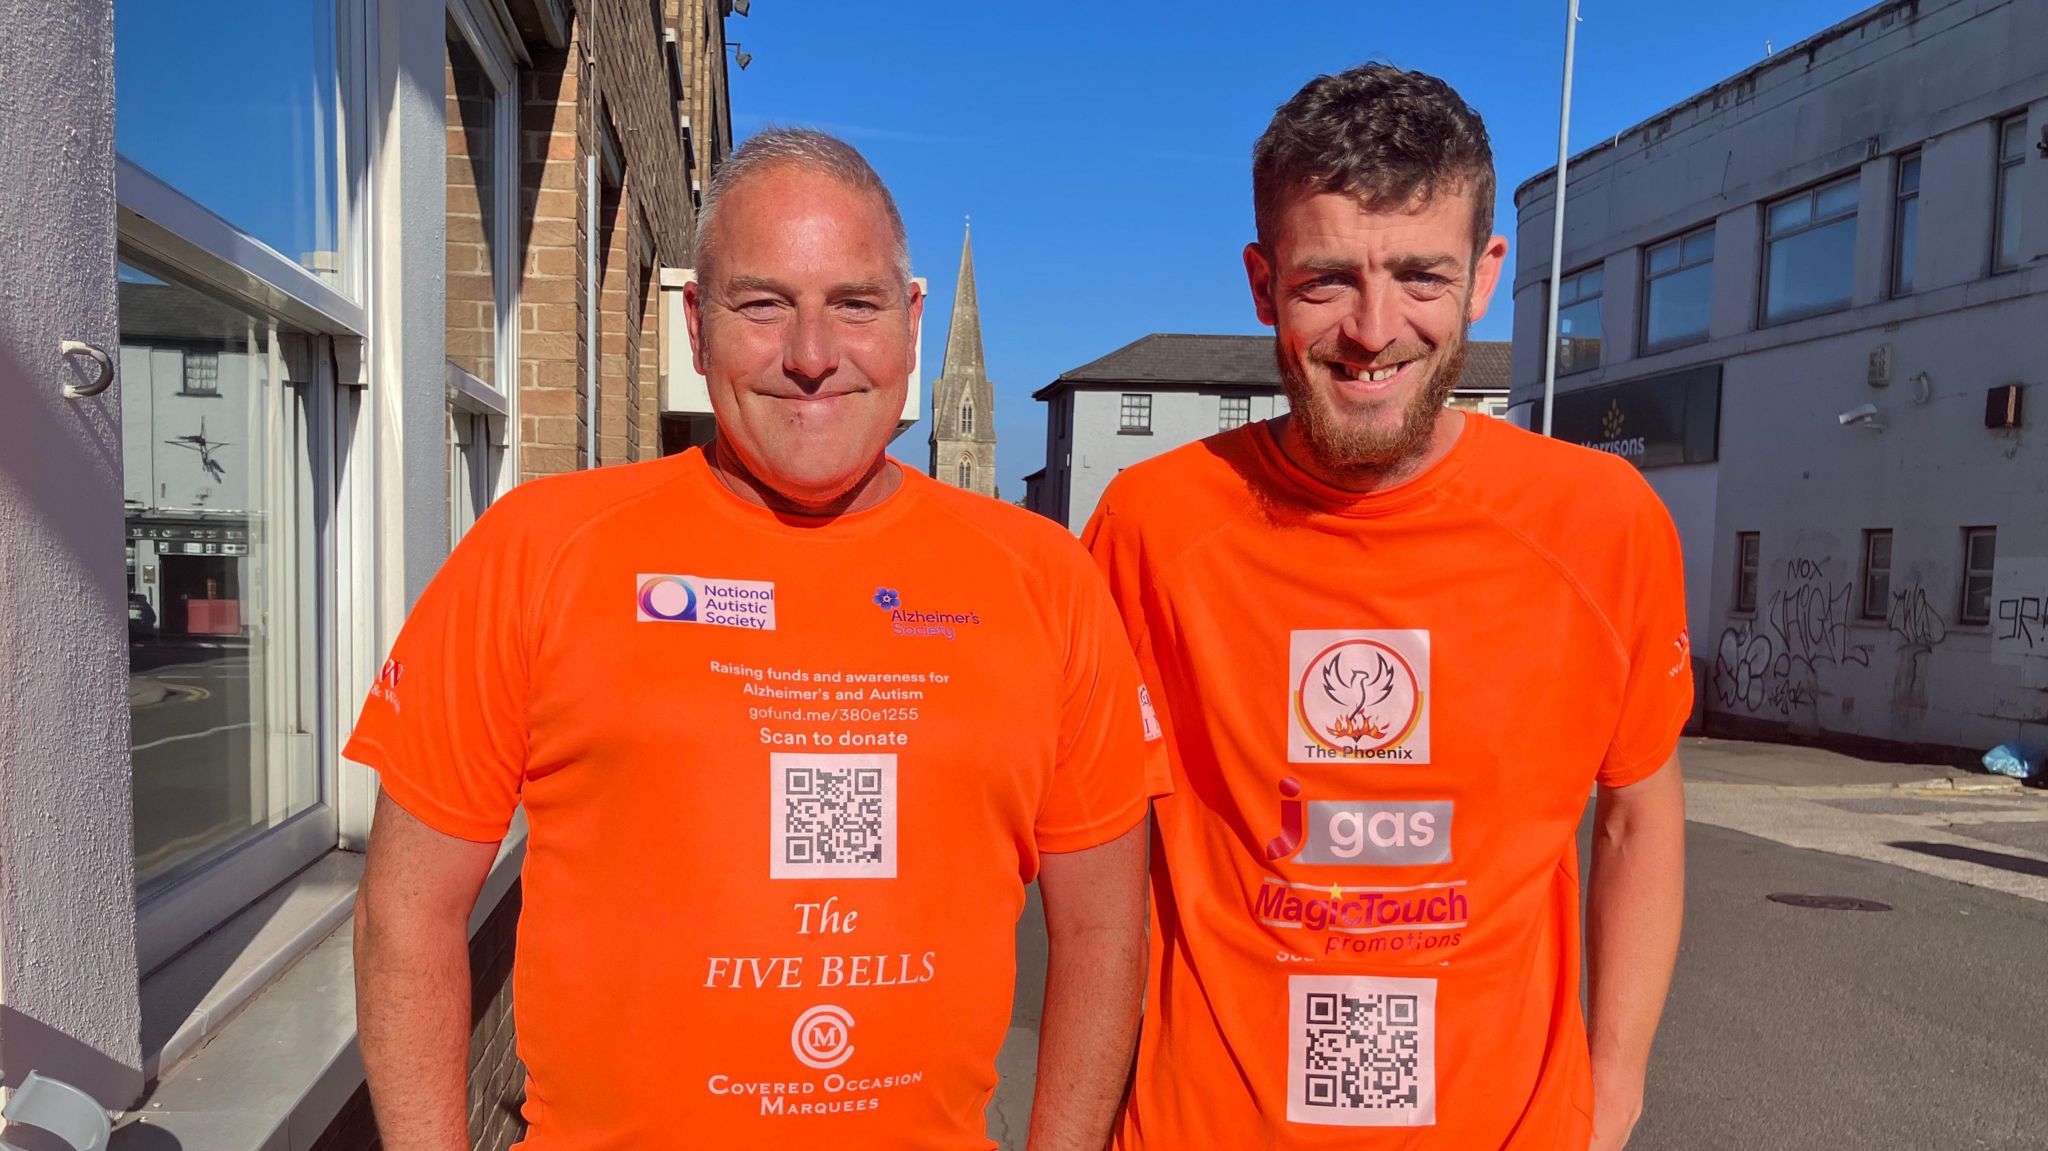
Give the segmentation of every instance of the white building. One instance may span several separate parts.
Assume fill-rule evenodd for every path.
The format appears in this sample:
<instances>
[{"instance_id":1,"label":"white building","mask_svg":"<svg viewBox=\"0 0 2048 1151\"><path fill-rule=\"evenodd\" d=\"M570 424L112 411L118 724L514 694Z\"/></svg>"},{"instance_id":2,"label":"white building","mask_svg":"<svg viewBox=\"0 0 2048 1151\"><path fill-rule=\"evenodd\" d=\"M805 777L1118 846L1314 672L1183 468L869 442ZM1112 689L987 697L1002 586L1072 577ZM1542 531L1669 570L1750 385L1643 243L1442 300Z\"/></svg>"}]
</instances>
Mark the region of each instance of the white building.
<instances>
[{"instance_id":1,"label":"white building","mask_svg":"<svg viewBox=\"0 0 2048 1151\"><path fill-rule=\"evenodd\" d=\"M2028 0L1897 0L1872 7L1572 159L1568 184L1555 433L1633 458L1669 505L1684 541L1696 675L1710 728L1973 752L2015 737L2048 746L2048 478L2040 390L2048 352L2048 5ZM1513 395L1517 420L1539 425L1555 175L1541 172L1518 188Z\"/></svg>"}]
</instances>

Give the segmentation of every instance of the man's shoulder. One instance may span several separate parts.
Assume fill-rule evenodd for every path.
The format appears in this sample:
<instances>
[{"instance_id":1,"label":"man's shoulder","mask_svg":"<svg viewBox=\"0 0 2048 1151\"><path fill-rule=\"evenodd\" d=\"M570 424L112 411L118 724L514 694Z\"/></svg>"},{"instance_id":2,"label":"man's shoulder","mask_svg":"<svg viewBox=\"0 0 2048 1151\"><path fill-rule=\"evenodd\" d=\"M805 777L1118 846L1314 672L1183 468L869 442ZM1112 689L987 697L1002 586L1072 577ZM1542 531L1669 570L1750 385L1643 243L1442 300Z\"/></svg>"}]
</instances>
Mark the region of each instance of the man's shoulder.
<instances>
[{"instance_id":1,"label":"man's shoulder","mask_svg":"<svg viewBox=\"0 0 2048 1151\"><path fill-rule=\"evenodd\" d=\"M1492 519L1575 570L1628 564L1632 550L1642 544L1645 531L1661 532L1670 520L1663 502L1639 469L1622 457L1542 435L1496 420L1490 421L1478 466L1466 468L1450 489L1454 499L1480 508Z\"/></svg>"},{"instance_id":2,"label":"man's shoulder","mask_svg":"<svg viewBox=\"0 0 2048 1151\"><path fill-rule=\"evenodd\" d=\"M479 520L472 534L507 543L514 541L543 544L560 544L590 525L632 516L637 512L656 515L670 514L673 510L643 498L683 479L687 463L684 457L675 456L650 461L588 469L531 479L520 483L498 498Z\"/></svg>"},{"instance_id":3,"label":"man's shoulder","mask_svg":"<svg viewBox=\"0 0 2048 1151\"><path fill-rule=\"evenodd\" d=\"M1261 425L1249 424L1181 446L1124 469L1111 481L1097 507L1104 522L1117 521L1122 530L1142 531L1149 536L1164 539L1212 529L1223 518L1252 501L1253 476L1258 471L1256 438Z\"/></svg>"},{"instance_id":4,"label":"man's shoulder","mask_svg":"<svg viewBox=\"0 0 2048 1151\"><path fill-rule=\"evenodd\" d=\"M952 526L981 539L984 543L1028 559L1082 554L1077 539L1060 523L1027 509L934 480L919 473L914 481L922 487L929 512L952 521Z\"/></svg>"}]
</instances>

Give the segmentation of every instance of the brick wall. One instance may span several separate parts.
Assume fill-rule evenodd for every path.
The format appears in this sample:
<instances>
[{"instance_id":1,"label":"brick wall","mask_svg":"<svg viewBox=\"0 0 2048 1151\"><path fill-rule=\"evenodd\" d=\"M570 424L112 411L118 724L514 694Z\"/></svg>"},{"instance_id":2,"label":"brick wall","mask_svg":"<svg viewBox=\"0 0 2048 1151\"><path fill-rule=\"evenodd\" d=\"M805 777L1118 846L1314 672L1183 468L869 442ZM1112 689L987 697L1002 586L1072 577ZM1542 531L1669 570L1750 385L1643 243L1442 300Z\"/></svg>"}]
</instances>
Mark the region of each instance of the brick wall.
<instances>
[{"instance_id":1,"label":"brick wall","mask_svg":"<svg viewBox=\"0 0 2048 1151\"><path fill-rule=\"evenodd\" d=\"M560 50L528 46L533 60L522 73L520 234L523 254L520 296L520 479L569 471L582 466L585 402L581 355L583 296L581 74L582 47L573 30L570 45Z\"/></svg>"},{"instance_id":2,"label":"brick wall","mask_svg":"<svg viewBox=\"0 0 2048 1151\"><path fill-rule=\"evenodd\" d=\"M471 940L472 1024L470 1055L469 1129L471 1151L505 1151L525 1133L518 1109L523 1098L524 1070L516 1056L512 1018L512 970L522 889L515 883ZM381 1151L366 1086L358 1089L315 1141L311 1151Z\"/></svg>"},{"instance_id":3,"label":"brick wall","mask_svg":"<svg viewBox=\"0 0 2048 1151\"><path fill-rule=\"evenodd\" d=\"M487 383L494 383L496 302L491 272L491 252L494 202L488 182L493 166L494 137L491 118L490 81L466 46L450 46L444 75L446 112L447 186L445 226L446 354L451 361Z\"/></svg>"}]
</instances>

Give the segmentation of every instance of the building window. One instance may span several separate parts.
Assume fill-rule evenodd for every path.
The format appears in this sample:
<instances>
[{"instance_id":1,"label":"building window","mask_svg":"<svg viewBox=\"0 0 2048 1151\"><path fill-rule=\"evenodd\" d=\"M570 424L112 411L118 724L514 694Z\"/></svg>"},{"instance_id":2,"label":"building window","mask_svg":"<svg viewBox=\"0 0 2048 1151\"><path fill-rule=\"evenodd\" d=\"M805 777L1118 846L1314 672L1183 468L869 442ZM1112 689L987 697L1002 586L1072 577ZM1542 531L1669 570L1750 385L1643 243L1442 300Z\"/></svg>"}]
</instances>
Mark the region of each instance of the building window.
<instances>
[{"instance_id":1,"label":"building window","mask_svg":"<svg viewBox=\"0 0 2048 1151\"><path fill-rule=\"evenodd\" d=\"M1852 176L1775 201L1766 210L1764 323L1777 323L1836 310L1849 305L1853 279L1859 179Z\"/></svg>"},{"instance_id":2,"label":"building window","mask_svg":"<svg viewBox=\"0 0 2048 1151\"><path fill-rule=\"evenodd\" d=\"M1151 429L1152 396L1148 394L1135 394L1125 393L1121 398L1119 434L1149 434Z\"/></svg>"},{"instance_id":3,"label":"building window","mask_svg":"<svg viewBox=\"0 0 2048 1151\"><path fill-rule=\"evenodd\" d=\"M1219 426L1221 430L1230 430L1244 425L1250 421L1250 396L1226 396L1221 398L1221 405Z\"/></svg>"},{"instance_id":4,"label":"building window","mask_svg":"<svg viewBox=\"0 0 2048 1151\"><path fill-rule=\"evenodd\" d=\"M1734 610L1738 612L1751 613L1756 610L1760 553L1760 534L1755 532L1738 533L1738 566Z\"/></svg>"},{"instance_id":5,"label":"building window","mask_svg":"<svg viewBox=\"0 0 2048 1151\"><path fill-rule=\"evenodd\" d=\"M1890 599L1890 587L1892 563L1892 531L1888 529L1873 529L1864 531L1862 570L1862 601L1859 616L1866 620L1886 620Z\"/></svg>"},{"instance_id":6,"label":"building window","mask_svg":"<svg viewBox=\"0 0 2048 1151\"><path fill-rule=\"evenodd\" d=\"M1915 151L1901 157L1898 163L1895 193L1896 197L1891 250L1892 262L1891 292L1895 297L1912 293L1918 220L1917 212L1921 167L1921 153Z\"/></svg>"},{"instance_id":7,"label":"building window","mask_svg":"<svg viewBox=\"0 0 2048 1151\"><path fill-rule=\"evenodd\" d=\"M1993 271L1998 273L2018 267L2022 200L2020 179L2025 153L2026 116L2022 114L2005 119L1999 126Z\"/></svg>"},{"instance_id":8,"label":"building window","mask_svg":"<svg viewBox=\"0 0 2048 1151\"><path fill-rule=\"evenodd\" d=\"M1959 622L1966 624L1988 624L1991 618L1990 603L1993 586L1993 569L1995 561L1996 529L1989 527L1964 529L1962 594L1958 615Z\"/></svg>"},{"instance_id":9,"label":"building window","mask_svg":"<svg viewBox=\"0 0 2048 1151\"><path fill-rule=\"evenodd\" d=\"M1645 350L1657 350L1706 340L1709 333L1712 267L1715 234L1712 224L1652 246L1645 252L1645 311L1643 339Z\"/></svg>"},{"instance_id":10,"label":"building window","mask_svg":"<svg viewBox=\"0 0 2048 1151\"><path fill-rule=\"evenodd\" d=\"M959 488L970 490L974 487L974 463L971 456L964 456L959 460L957 475Z\"/></svg>"},{"instance_id":11,"label":"building window","mask_svg":"<svg viewBox=\"0 0 2048 1151\"><path fill-rule=\"evenodd\" d=\"M183 357L181 396L219 397L219 356L217 352L205 351L187 351Z\"/></svg>"},{"instance_id":12,"label":"building window","mask_svg":"<svg viewBox=\"0 0 2048 1151\"><path fill-rule=\"evenodd\" d=\"M960 410L959 419L960 434L964 436L974 434L974 414L971 397L963 400Z\"/></svg>"},{"instance_id":13,"label":"building window","mask_svg":"<svg viewBox=\"0 0 2048 1151\"><path fill-rule=\"evenodd\" d=\"M1600 364L1602 326L1601 315L1604 269L1596 266L1562 278L1560 282L1557 372L1563 374L1592 369Z\"/></svg>"}]
</instances>

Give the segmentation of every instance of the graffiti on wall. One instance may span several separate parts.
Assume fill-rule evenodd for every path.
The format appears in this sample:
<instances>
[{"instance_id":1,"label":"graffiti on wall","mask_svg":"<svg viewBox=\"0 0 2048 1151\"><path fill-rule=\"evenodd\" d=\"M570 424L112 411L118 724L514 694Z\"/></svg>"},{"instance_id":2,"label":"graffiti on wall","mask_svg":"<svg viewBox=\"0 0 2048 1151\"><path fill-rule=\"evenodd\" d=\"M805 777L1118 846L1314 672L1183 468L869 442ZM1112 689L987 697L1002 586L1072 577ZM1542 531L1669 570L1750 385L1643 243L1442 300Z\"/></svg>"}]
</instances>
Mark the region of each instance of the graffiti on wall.
<instances>
[{"instance_id":1,"label":"graffiti on wall","mask_svg":"<svg viewBox=\"0 0 2048 1151\"><path fill-rule=\"evenodd\" d=\"M1892 604L1887 617L1888 628L1899 638L1898 651L1901 662L1894 681L1894 699L1899 703L1924 704L1924 684L1922 676L1924 658L1947 637L1947 625L1929 599L1924 586L1916 582L1892 594Z\"/></svg>"},{"instance_id":2,"label":"graffiti on wall","mask_svg":"<svg viewBox=\"0 0 2048 1151\"><path fill-rule=\"evenodd\" d=\"M1994 616L1994 637L1996 641L2015 647L2023 654L2048 654L2048 596L2030 596L2004 598L1997 601Z\"/></svg>"},{"instance_id":3,"label":"graffiti on wall","mask_svg":"<svg viewBox=\"0 0 2048 1151\"><path fill-rule=\"evenodd\" d=\"M1853 586L1829 581L1826 571L1831 559L1800 557L1787 562L1784 572L1786 586L1773 593L1760 617L1761 627L1746 621L1723 630L1712 675L1716 694L1724 707L1785 716L1817 704L1824 670L1842 664L1869 666L1872 646L1853 642L1850 626Z\"/></svg>"}]
</instances>

